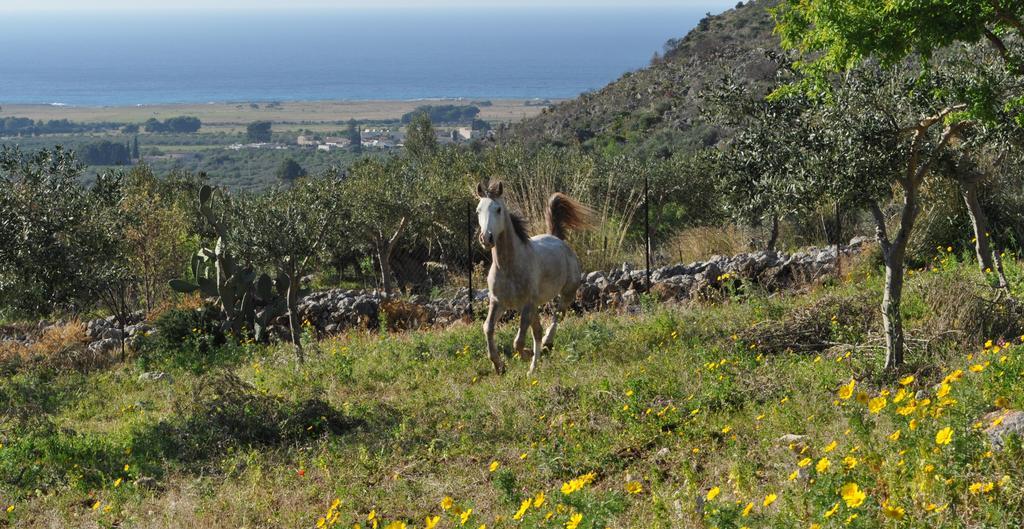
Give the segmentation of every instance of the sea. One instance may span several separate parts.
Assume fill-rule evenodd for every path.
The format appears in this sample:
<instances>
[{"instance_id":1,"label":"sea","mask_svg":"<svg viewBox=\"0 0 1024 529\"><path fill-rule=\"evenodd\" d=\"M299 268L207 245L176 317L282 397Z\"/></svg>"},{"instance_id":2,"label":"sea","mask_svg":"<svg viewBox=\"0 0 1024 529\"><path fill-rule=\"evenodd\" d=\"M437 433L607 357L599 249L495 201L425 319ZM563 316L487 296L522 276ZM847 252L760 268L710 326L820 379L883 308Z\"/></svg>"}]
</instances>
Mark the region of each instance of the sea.
<instances>
[{"instance_id":1,"label":"sea","mask_svg":"<svg viewBox=\"0 0 1024 529\"><path fill-rule=\"evenodd\" d=\"M411 100L444 98L495 99L569 98L599 88L629 71L644 67L669 38L683 37L709 11L707 2L680 2L678 6L516 8L512 7L440 9L327 9L230 11L42 12L12 12L0 16L0 103L100 106L246 101Z\"/></svg>"}]
</instances>

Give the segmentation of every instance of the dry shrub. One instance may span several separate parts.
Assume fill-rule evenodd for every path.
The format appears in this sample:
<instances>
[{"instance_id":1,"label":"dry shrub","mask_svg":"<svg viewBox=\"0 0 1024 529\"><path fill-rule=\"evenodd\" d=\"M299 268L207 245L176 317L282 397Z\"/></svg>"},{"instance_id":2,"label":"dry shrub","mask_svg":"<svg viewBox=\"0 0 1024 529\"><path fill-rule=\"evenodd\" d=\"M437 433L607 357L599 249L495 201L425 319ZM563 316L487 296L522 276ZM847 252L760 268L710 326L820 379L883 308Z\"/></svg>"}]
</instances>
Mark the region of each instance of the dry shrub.
<instances>
[{"instance_id":1,"label":"dry shrub","mask_svg":"<svg viewBox=\"0 0 1024 529\"><path fill-rule=\"evenodd\" d=\"M198 293L171 296L160 299L149 311L146 315L146 321L155 321L162 315L167 312L173 310L197 310L204 305L204 298Z\"/></svg>"},{"instance_id":2,"label":"dry shrub","mask_svg":"<svg viewBox=\"0 0 1024 529\"><path fill-rule=\"evenodd\" d=\"M680 231L658 249L658 253L671 262L686 263L705 260L714 255L725 255L730 256L748 251L751 238L750 233L736 226L729 225L721 227L715 227L711 226L690 228Z\"/></svg>"},{"instance_id":3,"label":"dry shrub","mask_svg":"<svg viewBox=\"0 0 1024 529\"><path fill-rule=\"evenodd\" d=\"M49 326L39 335L26 344L10 341L0 343L0 367L9 372L22 367L42 367L63 370L89 371L107 366L114 358L109 354L90 351L87 346L89 342L85 326L81 321L76 319Z\"/></svg>"},{"instance_id":4,"label":"dry shrub","mask_svg":"<svg viewBox=\"0 0 1024 529\"><path fill-rule=\"evenodd\" d=\"M381 302L381 310L386 316L387 326L390 331L412 330L421 328L431 324L432 318L429 310L423 306L399 299L391 299Z\"/></svg>"},{"instance_id":5,"label":"dry shrub","mask_svg":"<svg viewBox=\"0 0 1024 529\"><path fill-rule=\"evenodd\" d=\"M912 292L923 300L927 311L916 330L922 338L931 342L941 338L966 347L972 347L988 339L1019 336L1024 330L1024 307L1017 301L1007 296L1005 292L994 289L983 283L978 273L964 266L935 273L921 275L918 280L911 284Z\"/></svg>"},{"instance_id":6,"label":"dry shrub","mask_svg":"<svg viewBox=\"0 0 1024 529\"><path fill-rule=\"evenodd\" d=\"M787 352L808 353L821 352L837 344L861 342L877 325L880 319L878 293L861 291L849 296L829 294L809 305L793 308L780 319L762 321L739 333L739 338L743 344L755 345L758 351L768 354Z\"/></svg>"}]
</instances>

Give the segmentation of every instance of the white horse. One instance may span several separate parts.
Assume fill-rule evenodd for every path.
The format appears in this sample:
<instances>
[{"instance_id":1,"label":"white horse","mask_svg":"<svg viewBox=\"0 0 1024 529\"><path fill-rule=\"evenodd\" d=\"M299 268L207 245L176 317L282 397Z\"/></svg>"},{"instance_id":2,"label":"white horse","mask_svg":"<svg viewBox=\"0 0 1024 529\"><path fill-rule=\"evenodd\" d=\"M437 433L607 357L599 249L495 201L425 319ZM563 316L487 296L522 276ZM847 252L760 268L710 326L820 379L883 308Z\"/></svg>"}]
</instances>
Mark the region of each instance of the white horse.
<instances>
[{"instance_id":1,"label":"white horse","mask_svg":"<svg viewBox=\"0 0 1024 529\"><path fill-rule=\"evenodd\" d=\"M481 183L476 192L480 200L477 209L481 244L492 253L492 263L488 276L489 300L488 314L483 326L490 358L498 375L504 373L505 366L494 340L494 326L506 309L521 311L521 321L513 346L523 360L530 359L529 373L533 373L542 348L551 348L559 316L564 314L574 299L581 282L581 268L577 256L564 240L567 229L580 229L589 227L592 211L564 194L555 193L549 198L546 214L547 234L529 237L522 218L508 209L502 197L502 184L498 182L486 188ZM541 338L540 306L558 297L552 323ZM533 329L533 350L529 357L525 346L527 329Z\"/></svg>"}]
</instances>

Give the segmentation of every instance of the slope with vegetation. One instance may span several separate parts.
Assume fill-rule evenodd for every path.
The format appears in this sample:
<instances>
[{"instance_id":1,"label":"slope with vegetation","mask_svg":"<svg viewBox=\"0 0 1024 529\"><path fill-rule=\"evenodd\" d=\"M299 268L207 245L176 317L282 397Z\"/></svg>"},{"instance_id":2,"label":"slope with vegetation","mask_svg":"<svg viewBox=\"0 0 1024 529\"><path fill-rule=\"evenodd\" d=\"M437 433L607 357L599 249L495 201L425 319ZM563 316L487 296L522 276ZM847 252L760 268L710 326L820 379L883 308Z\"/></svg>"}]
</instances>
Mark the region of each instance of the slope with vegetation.
<instances>
[{"instance_id":1,"label":"slope with vegetation","mask_svg":"<svg viewBox=\"0 0 1024 529\"><path fill-rule=\"evenodd\" d=\"M702 116L703 92L725 75L732 75L765 87L773 83L777 67L770 54L780 52L778 40L773 34L774 23L766 10L778 2L774 0L755 0L715 16L708 15L687 36L667 42L662 56L656 55L649 67L626 73L618 80L597 91L557 104L539 115L514 124L505 136L509 139L531 143L579 144L586 148L607 153L628 152L646 156L666 156L679 151L692 151L719 143L723 130L707 122Z\"/></svg>"},{"instance_id":2,"label":"slope with vegetation","mask_svg":"<svg viewBox=\"0 0 1024 529\"><path fill-rule=\"evenodd\" d=\"M0 440L0 519L9 526L160 527L574 527L580 529L612 527L1016 527L1022 503L1020 437L988 437L987 433L1018 419L1024 362L1020 316L988 310L993 292L973 265L945 252L912 278L904 308L916 355L896 374L880 371L877 305L881 282L873 259L850 265L843 280L798 293L770 296L744 285L719 304L647 308L637 315L601 314L569 318L535 377L518 364L504 377L490 375L477 325L399 335L357 332L319 342L306 333L308 357L302 365L279 346L215 344L209 327L193 327L181 343L154 341L123 361L112 358L73 367L79 330L73 321L49 332L47 343L30 354L5 351L0 385L6 417ZM1015 261L1007 269L1016 294L1024 278ZM512 325L499 327L500 343L511 343Z\"/></svg>"}]
</instances>

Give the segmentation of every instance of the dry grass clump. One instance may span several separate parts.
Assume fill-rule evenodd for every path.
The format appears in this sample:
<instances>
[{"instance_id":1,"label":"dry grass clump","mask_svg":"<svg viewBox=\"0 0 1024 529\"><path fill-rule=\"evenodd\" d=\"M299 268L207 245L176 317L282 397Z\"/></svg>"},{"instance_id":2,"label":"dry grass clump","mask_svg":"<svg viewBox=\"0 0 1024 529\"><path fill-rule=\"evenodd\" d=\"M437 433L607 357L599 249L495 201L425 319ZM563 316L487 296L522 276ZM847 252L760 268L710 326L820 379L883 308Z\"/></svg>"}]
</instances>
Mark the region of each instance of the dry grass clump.
<instances>
[{"instance_id":1,"label":"dry grass clump","mask_svg":"<svg viewBox=\"0 0 1024 529\"><path fill-rule=\"evenodd\" d=\"M698 227L682 230L657 249L658 253L670 262L688 263L705 260L714 255L733 255L745 252L750 250L751 235L747 231L732 225L721 227Z\"/></svg>"},{"instance_id":2,"label":"dry grass clump","mask_svg":"<svg viewBox=\"0 0 1024 529\"><path fill-rule=\"evenodd\" d=\"M89 341L85 325L79 320L75 319L65 322L57 323L46 328L36 337L32 337L29 343L10 341L0 342L0 371L13 372L25 366L34 366L65 370L87 371L102 368L110 364L112 358L109 354L92 351L87 346Z\"/></svg>"},{"instance_id":3,"label":"dry grass clump","mask_svg":"<svg viewBox=\"0 0 1024 529\"><path fill-rule=\"evenodd\" d=\"M880 318L878 306L877 292L861 291L849 296L829 294L810 304L794 308L779 319L758 322L739 334L737 339L763 353L774 354L787 352L806 353L820 352L837 345L855 343L864 339L877 324Z\"/></svg>"},{"instance_id":4,"label":"dry grass clump","mask_svg":"<svg viewBox=\"0 0 1024 529\"><path fill-rule=\"evenodd\" d=\"M984 283L974 270L964 266L956 269L921 275L918 281L912 283L913 292L923 301L925 311L919 329L922 337L930 341L941 339L967 347L972 346L994 337L1016 337L1024 333L1024 306L1003 291L992 288Z\"/></svg>"},{"instance_id":5,"label":"dry grass clump","mask_svg":"<svg viewBox=\"0 0 1024 529\"><path fill-rule=\"evenodd\" d=\"M387 326L389 331L401 331L418 329L430 326L432 322L432 316L428 308L400 299L389 299L382 302L380 307L386 318Z\"/></svg>"}]
</instances>

